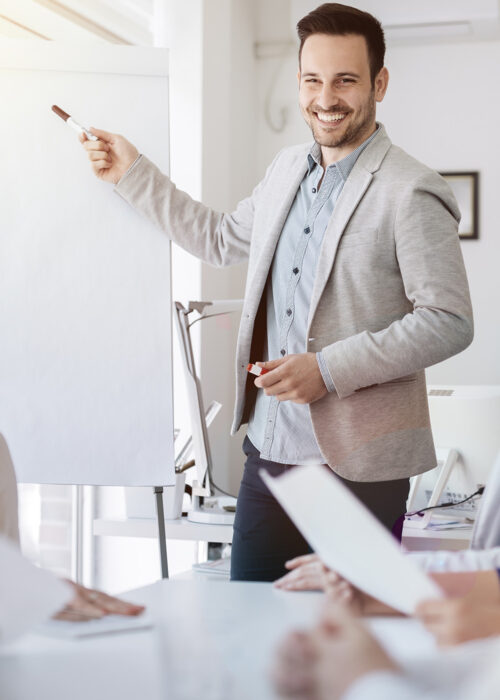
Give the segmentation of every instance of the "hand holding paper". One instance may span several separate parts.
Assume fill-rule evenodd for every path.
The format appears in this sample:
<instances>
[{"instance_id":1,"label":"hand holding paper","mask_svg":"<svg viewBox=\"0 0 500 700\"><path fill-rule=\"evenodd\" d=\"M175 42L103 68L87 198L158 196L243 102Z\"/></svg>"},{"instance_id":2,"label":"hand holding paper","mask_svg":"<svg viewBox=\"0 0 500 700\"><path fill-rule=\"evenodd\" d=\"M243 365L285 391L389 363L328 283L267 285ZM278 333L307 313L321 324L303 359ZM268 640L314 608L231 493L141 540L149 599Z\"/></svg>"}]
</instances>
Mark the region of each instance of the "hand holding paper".
<instances>
[{"instance_id":1,"label":"hand holding paper","mask_svg":"<svg viewBox=\"0 0 500 700\"><path fill-rule=\"evenodd\" d=\"M296 468L274 480L264 469L260 471L261 477L305 538L324 563L365 593L406 614L412 614L420 601L443 596L441 589L407 557L401 551L397 542L379 522L333 474L329 474L323 466L313 465Z\"/></svg>"}]
</instances>

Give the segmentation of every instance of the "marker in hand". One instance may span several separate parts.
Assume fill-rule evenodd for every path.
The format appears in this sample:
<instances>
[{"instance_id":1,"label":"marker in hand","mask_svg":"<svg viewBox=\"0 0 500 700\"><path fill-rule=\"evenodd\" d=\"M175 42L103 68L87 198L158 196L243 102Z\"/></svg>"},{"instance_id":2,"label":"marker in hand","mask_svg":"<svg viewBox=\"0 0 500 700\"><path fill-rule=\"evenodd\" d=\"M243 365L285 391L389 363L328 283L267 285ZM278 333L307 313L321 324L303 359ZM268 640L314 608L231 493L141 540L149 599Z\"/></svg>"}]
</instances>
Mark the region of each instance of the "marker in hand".
<instances>
[{"instance_id":1,"label":"marker in hand","mask_svg":"<svg viewBox=\"0 0 500 700\"><path fill-rule=\"evenodd\" d=\"M260 376L269 372L270 370L266 369L251 363L247 365L247 370L248 372L257 376Z\"/></svg>"},{"instance_id":2,"label":"marker in hand","mask_svg":"<svg viewBox=\"0 0 500 700\"><path fill-rule=\"evenodd\" d=\"M99 141L98 137L93 134L87 129L74 120L71 116L54 104L51 109L73 129L80 134L85 134L88 140L95 141Z\"/></svg>"}]
</instances>

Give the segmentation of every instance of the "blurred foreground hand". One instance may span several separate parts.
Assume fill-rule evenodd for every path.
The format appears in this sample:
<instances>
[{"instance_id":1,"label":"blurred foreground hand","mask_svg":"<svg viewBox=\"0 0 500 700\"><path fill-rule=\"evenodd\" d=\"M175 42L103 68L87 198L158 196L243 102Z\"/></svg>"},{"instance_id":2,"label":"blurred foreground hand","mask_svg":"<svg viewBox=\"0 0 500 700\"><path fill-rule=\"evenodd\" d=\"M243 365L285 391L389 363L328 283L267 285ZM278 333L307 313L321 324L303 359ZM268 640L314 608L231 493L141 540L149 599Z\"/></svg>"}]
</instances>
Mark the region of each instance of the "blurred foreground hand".
<instances>
[{"instance_id":1,"label":"blurred foreground hand","mask_svg":"<svg viewBox=\"0 0 500 700\"><path fill-rule=\"evenodd\" d=\"M138 615L144 611L144 607L126 602L96 590L89 589L71 581L68 581L75 593L74 597L68 605L62 610L54 616L54 619L80 622L101 618L107 615L119 615L134 616Z\"/></svg>"}]
</instances>

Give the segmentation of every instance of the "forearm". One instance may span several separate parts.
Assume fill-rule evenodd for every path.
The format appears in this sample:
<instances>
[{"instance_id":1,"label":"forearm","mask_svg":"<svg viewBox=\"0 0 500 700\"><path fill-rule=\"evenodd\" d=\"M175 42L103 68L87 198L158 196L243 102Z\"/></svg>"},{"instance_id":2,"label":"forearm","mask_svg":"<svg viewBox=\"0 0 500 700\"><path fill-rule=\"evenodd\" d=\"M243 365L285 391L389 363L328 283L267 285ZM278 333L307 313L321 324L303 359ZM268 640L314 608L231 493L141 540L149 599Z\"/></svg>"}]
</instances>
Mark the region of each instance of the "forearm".
<instances>
[{"instance_id":1,"label":"forearm","mask_svg":"<svg viewBox=\"0 0 500 700\"><path fill-rule=\"evenodd\" d=\"M232 215L217 212L197 201L177 188L173 182L145 157L141 155L114 188L116 192L157 227L163 231L176 243L192 254L210 264L217 266L236 264L246 260L248 256L253 211L250 199L243 201Z\"/></svg>"},{"instance_id":2,"label":"forearm","mask_svg":"<svg viewBox=\"0 0 500 700\"><path fill-rule=\"evenodd\" d=\"M411 557L424 571L449 572L472 571L489 571L493 569L500 569L500 547L490 548L492 549L480 550L469 550L451 551L447 550L439 551L409 552L405 555Z\"/></svg>"},{"instance_id":3,"label":"forearm","mask_svg":"<svg viewBox=\"0 0 500 700\"><path fill-rule=\"evenodd\" d=\"M494 570L488 571L460 572L435 572L430 574L431 578L440 586L447 596L452 597L461 597L466 596L470 599L485 604L500 604L500 588L498 572Z\"/></svg>"}]
</instances>

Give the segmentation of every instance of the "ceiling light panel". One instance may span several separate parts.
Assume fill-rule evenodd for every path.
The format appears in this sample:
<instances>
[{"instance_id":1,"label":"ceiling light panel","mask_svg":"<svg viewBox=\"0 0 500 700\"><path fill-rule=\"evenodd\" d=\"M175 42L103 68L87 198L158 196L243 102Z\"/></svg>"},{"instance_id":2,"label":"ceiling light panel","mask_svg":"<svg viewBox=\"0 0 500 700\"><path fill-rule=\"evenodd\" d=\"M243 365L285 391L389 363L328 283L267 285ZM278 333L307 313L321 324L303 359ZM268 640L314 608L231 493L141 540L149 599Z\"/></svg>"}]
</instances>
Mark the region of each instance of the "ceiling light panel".
<instances>
[{"instance_id":1,"label":"ceiling light panel","mask_svg":"<svg viewBox=\"0 0 500 700\"><path fill-rule=\"evenodd\" d=\"M124 42L139 45L152 45L153 41L152 25L154 8L152 0L97 0L36 0L36 2L69 17L73 17L73 21L77 23L86 20L120 38Z\"/></svg>"},{"instance_id":2,"label":"ceiling light panel","mask_svg":"<svg viewBox=\"0 0 500 700\"><path fill-rule=\"evenodd\" d=\"M95 35L81 27L69 21L60 15L32 0L24 0L20 2L16 0L0 0L0 13L11 24L15 23L26 28L28 35L35 39L38 34L53 40L71 42L95 40Z\"/></svg>"}]
</instances>

